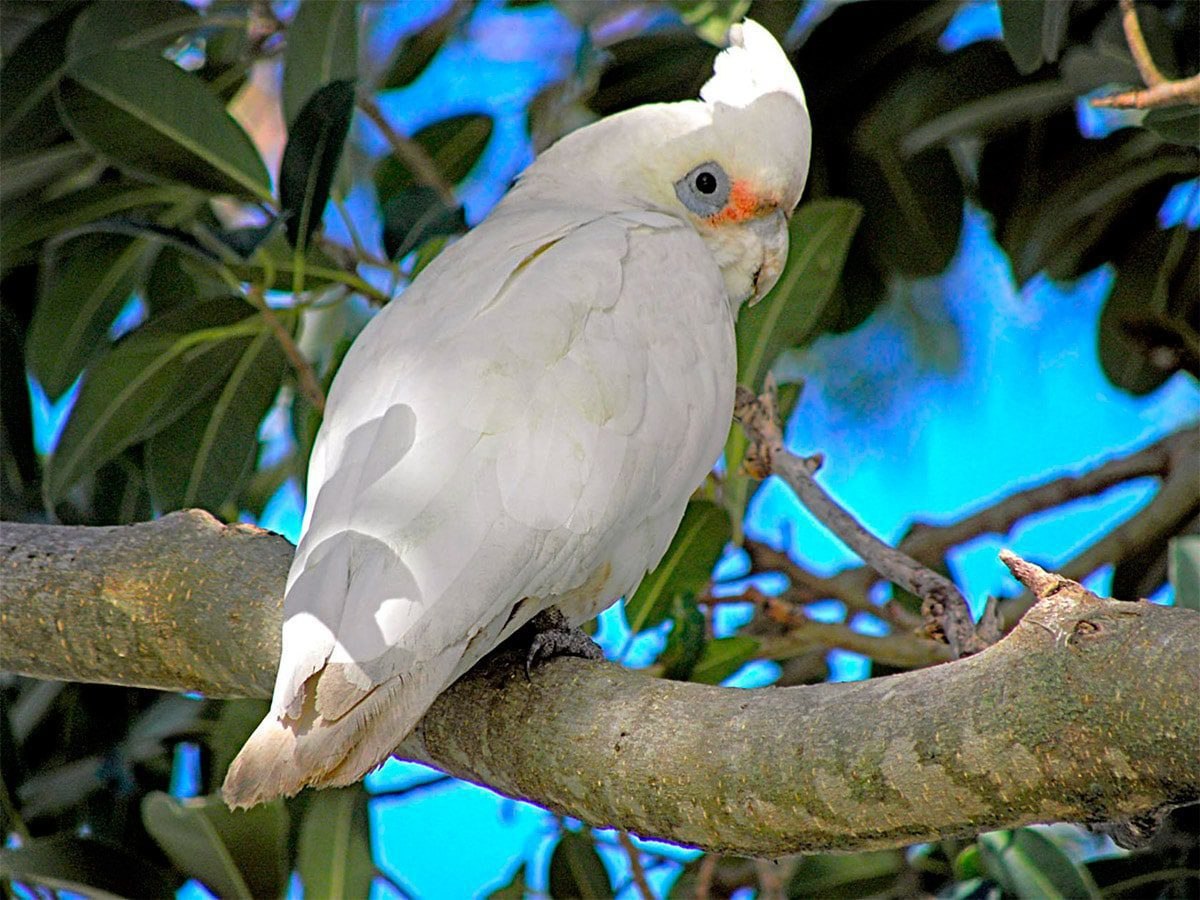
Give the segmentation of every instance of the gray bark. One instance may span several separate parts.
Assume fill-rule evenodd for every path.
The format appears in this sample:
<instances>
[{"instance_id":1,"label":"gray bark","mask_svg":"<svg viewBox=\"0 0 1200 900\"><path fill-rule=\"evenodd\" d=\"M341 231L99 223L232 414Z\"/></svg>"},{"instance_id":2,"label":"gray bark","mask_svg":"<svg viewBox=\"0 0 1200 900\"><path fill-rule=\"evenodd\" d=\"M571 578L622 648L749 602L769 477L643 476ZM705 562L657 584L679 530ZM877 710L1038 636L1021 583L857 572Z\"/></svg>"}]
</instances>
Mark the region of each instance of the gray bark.
<instances>
[{"instance_id":1,"label":"gray bark","mask_svg":"<svg viewBox=\"0 0 1200 900\"><path fill-rule=\"evenodd\" d=\"M1036 590L1044 597L1001 642L965 660L866 682L746 691L662 680L606 663L560 658L541 667L527 683L516 649L496 653L443 694L400 750L401 755L596 825L615 825L640 834L725 852L757 856L884 847L1035 822L1115 820L1200 797L1200 613L1097 598L1074 583L1047 576ZM280 599L292 547L282 538L247 526L224 526L194 510L144 524L111 529L4 524L0 533L3 591L0 669L38 677L204 692L213 697L268 697L278 652Z\"/></svg>"}]
</instances>

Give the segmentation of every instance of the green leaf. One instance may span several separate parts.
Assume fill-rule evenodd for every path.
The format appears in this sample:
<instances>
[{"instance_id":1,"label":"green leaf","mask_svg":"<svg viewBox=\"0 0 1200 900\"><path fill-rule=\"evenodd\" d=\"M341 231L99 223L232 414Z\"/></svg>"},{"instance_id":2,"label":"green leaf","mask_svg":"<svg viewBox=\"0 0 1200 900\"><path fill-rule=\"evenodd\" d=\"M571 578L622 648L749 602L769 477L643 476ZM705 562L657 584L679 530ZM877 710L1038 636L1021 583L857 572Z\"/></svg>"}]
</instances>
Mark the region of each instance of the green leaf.
<instances>
[{"instance_id":1,"label":"green leaf","mask_svg":"<svg viewBox=\"0 0 1200 900\"><path fill-rule=\"evenodd\" d=\"M335 81L354 81L358 74L358 4L349 1L304 0L288 27L282 86L282 102L285 120L292 130L296 119L310 99L319 89Z\"/></svg>"},{"instance_id":2,"label":"green leaf","mask_svg":"<svg viewBox=\"0 0 1200 900\"><path fill-rule=\"evenodd\" d=\"M467 114L446 119L418 131L412 139L430 158L447 184L456 184L466 177L482 155L490 139L494 126L492 118L483 114ZM421 180L399 157L389 156L379 165L374 179L380 204L384 204L407 188L421 184Z\"/></svg>"},{"instance_id":3,"label":"green leaf","mask_svg":"<svg viewBox=\"0 0 1200 900\"><path fill-rule=\"evenodd\" d=\"M30 838L20 847L0 847L0 879L44 886L59 891L67 891L98 900L118 900L123 897L172 897L182 881L119 846L93 839L64 835Z\"/></svg>"},{"instance_id":4,"label":"green leaf","mask_svg":"<svg viewBox=\"0 0 1200 900\"><path fill-rule=\"evenodd\" d=\"M323 790L312 794L300 830L297 866L307 896L336 900L367 897L376 871L371 854L366 791L360 783L346 788Z\"/></svg>"},{"instance_id":5,"label":"green leaf","mask_svg":"<svg viewBox=\"0 0 1200 900\"><path fill-rule=\"evenodd\" d=\"M1096 226L1109 226L1153 185L1177 175L1185 177L1195 171L1195 161L1189 156L1176 152L1132 152L1138 147L1147 148L1157 143L1143 134L1143 140L1127 148L1131 153L1113 153L1106 162L1088 169L1056 186L1036 206L1021 248L1011 259L1018 278L1025 280L1044 268L1055 278L1070 277L1078 268L1077 260L1086 259L1097 239Z\"/></svg>"},{"instance_id":6,"label":"green leaf","mask_svg":"<svg viewBox=\"0 0 1200 900\"><path fill-rule=\"evenodd\" d=\"M39 295L26 343L27 364L50 398L58 398L68 389L85 366L108 347L106 336L110 326L129 298L146 264L149 246L147 242L122 236L102 235L85 235L58 245L42 272Z\"/></svg>"},{"instance_id":7,"label":"green leaf","mask_svg":"<svg viewBox=\"0 0 1200 900\"><path fill-rule=\"evenodd\" d=\"M200 79L150 51L133 49L94 54L72 61L58 89L59 108L73 133L85 143L120 165L140 173L210 191L270 202L270 182L264 164L249 137Z\"/></svg>"},{"instance_id":8,"label":"green leaf","mask_svg":"<svg viewBox=\"0 0 1200 900\"><path fill-rule=\"evenodd\" d=\"M425 70L460 22L470 15L475 2L471 2L459 2L450 4L444 13L422 29L405 39L396 50L389 67L379 85L379 91L404 87L412 83Z\"/></svg>"},{"instance_id":9,"label":"green leaf","mask_svg":"<svg viewBox=\"0 0 1200 900\"><path fill-rule=\"evenodd\" d=\"M141 292L152 318L177 307L228 294L229 287L215 275L211 267L198 263L188 254L176 247L168 245L161 249L150 266L144 281Z\"/></svg>"},{"instance_id":10,"label":"green leaf","mask_svg":"<svg viewBox=\"0 0 1200 900\"><path fill-rule=\"evenodd\" d=\"M409 274L410 279L414 278L435 259L448 245L451 239L451 235L437 235L423 242L416 250Z\"/></svg>"},{"instance_id":11,"label":"green leaf","mask_svg":"<svg viewBox=\"0 0 1200 900\"><path fill-rule=\"evenodd\" d=\"M1182 608L1200 611L1200 535L1191 534L1171 538L1168 544L1168 578L1174 590L1174 599L1175 605Z\"/></svg>"},{"instance_id":12,"label":"green leaf","mask_svg":"<svg viewBox=\"0 0 1200 900\"><path fill-rule=\"evenodd\" d=\"M497 888L487 895L487 900L523 900L530 892L526 882L526 863L522 863L508 882Z\"/></svg>"},{"instance_id":13,"label":"green leaf","mask_svg":"<svg viewBox=\"0 0 1200 900\"><path fill-rule=\"evenodd\" d=\"M195 10L179 0L139 0L135 3L124 4L121 15L113 15L112 8L103 3L88 6L75 22L68 44L67 57L71 60L94 53L141 48L161 53L182 35L206 25L206 19Z\"/></svg>"},{"instance_id":14,"label":"green leaf","mask_svg":"<svg viewBox=\"0 0 1200 900\"><path fill-rule=\"evenodd\" d=\"M595 92L588 99L588 106L602 117L647 102L667 102L694 99L712 70L715 48L702 40L692 31L681 29L652 31L605 47L605 65ZM586 4L566 4L558 8L566 14L582 18L601 10Z\"/></svg>"},{"instance_id":15,"label":"green leaf","mask_svg":"<svg viewBox=\"0 0 1200 900\"><path fill-rule=\"evenodd\" d=\"M989 875L1001 885L1007 893L1023 898L1037 898L1041 900L1060 898L1100 898L1100 893L1087 869L1077 864L1043 832L1029 828L1021 828L1011 831L1000 831L983 834L978 837L981 860Z\"/></svg>"},{"instance_id":16,"label":"green leaf","mask_svg":"<svg viewBox=\"0 0 1200 900\"><path fill-rule=\"evenodd\" d=\"M1000 0L999 6L1004 43L1020 74L1028 75L1038 70L1046 62L1053 62L1057 60L1062 49L1067 30L1071 0Z\"/></svg>"},{"instance_id":17,"label":"green leaf","mask_svg":"<svg viewBox=\"0 0 1200 900\"><path fill-rule=\"evenodd\" d=\"M0 155L5 156L7 169L9 155L19 152L26 153L55 142L61 133L62 127L54 101L54 90L59 81L66 53L67 40L75 20L85 7L81 5L67 5L62 11L36 28L8 55L0 72Z\"/></svg>"},{"instance_id":18,"label":"green leaf","mask_svg":"<svg viewBox=\"0 0 1200 900\"><path fill-rule=\"evenodd\" d=\"M5 153L4 166L4 177L0 184L0 202L7 205L69 172L84 170L93 157L87 149L72 141L65 141L48 148L34 150L17 155ZM5 256L8 249L4 246Z\"/></svg>"},{"instance_id":19,"label":"green leaf","mask_svg":"<svg viewBox=\"0 0 1200 900\"><path fill-rule=\"evenodd\" d=\"M953 861L953 877L959 881L965 881L980 877L983 870L978 844L969 844L960 851Z\"/></svg>"},{"instance_id":20,"label":"green leaf","mask_svg":"<svg viewBox=\"0 0 1200 900\"><path fill-rule=\"evenodd\" d=\"M287 368L287 360L271 330L265 329L244 346L225 383L172 424L152 436L146 444L145 465L151 494L159 512L198 507L217 513L227 504L233 502L253 471L259 449L258 430L262 420L271 407Z\"/></svg>"},{"instance_id":21,"label":"green leaf","mask_svg":"<svg viewBox=\"0 0 1200 900\"><path fill-rule=\"evenodd\" d=\"M385 202L382 207L382 242L389 259L400 259L413 250L435 238L464 233L468 229L462 205L448 203L434 187L416 186L405 189Z\"/></svg>"},{"instance_id":22,"label":"green leaf","mask_svg":"<svg viewBox=\"0 0 1200 900\"><path fill-rule=\"evenodd\" d=\"M1071 0L1043 0L1044 6L1041 25L1041 50L1042 58L1047 62L1054 62L1058 60L1066 36L1069 18Z\"/></svg>"},{"instance_id":23,"label":"green leaf","mask_svg":"<svg viewBox=\"0 0 1200 900\"><path fill-rule=\"evenodd\" d=\"M1172 143L1187 146L1200 146L1200 110L1193 106L1174 107L1151 109L1142 120L1143 126L1153 131L1161 137Z\"/></svg>"},{"instance_id":24,"label":"green leaf","mask_svg":"<svg viewBox=\"0 0 1200 900\"><path fill-rule=\"evenodd\" d=\"M555 900L590 900L602 898L611 898L614 894L607 871L595 847L591 834L586 832L564 831L551 856L548 877L549 896Z\"/></svg>"},{"instance_id":25,"label":"green leaf","mask_svg":"<svg viewBox=\"0 0 1200 900\"><path fill-rule=\"evenodd\" d=\"M631 632L636 633L658 624L670 614L672 598L682 593L700 594L709 582L714 568L732 532L729 516L723 508L709 501L694 501L689 503L678 529L659 565L644 578L633 597L627 600L625 610Z\"/></svg>"},{"instance_id":26,"label":"green leaf","mask_svg":"<svg viewBox=\"0 0 1200 900\"><path fill-rule=\"evenodd\" d=\"M1195 314L1194 260L1200 252L1200 236L1182 225L1165 232L1151 226L1146 235L1130 245L1137 250L1119 263L1112 290L1101 312L1099 334L1099 359L1106 375L1113 384L1135 395L1144 395L1157 388L1180 367L1181 358L1156 352L1159 348L1170 349L1163 341L1177 315L1182 321Z\"/></svg>"},{"instance_id":27,"label":"green leaf","mask_svg":"<svg viewBox=\"0 0 1200 900\"><path fill-rule=\"evenodd\" d=\"M264 245L276 232L279 220L275 219L262 226L249 226L230 229L225 229L214 232L214 236L237 255L243 261L251 260L259 247Z\"/></svg>"},{"instance_id":28,"label":"green leaf","mask_svg":"<svg viewBox=\"0 0 1200 900\"><path fill-rule=\"evenodd\" d=\"M685 681L689 679L705 648L705 617L703 611L698 607L692 594L676 595L672 599L671 616L674 622L666 644L657 661L663 668L662 678Z\"/></svg>"},{"instance_id":29,"label":"green leaf","mask_svg":"<svg viewBox=\"0 0 1200 900\"><path fill-rule=\"evenodd\" d=\"M116 182L106 182L89 186L45 202L10 205L5 210L4 240L1 249L7 269L19 250L34 247L48 238L68 232L109 216L137 209L141 215L151 216L190 196L191 192L174 187Z\"/></svg>"},{"instance_id":30,"label":"green leaf","mask_svg":"<svg viewBox=\"0 0 1200 900\"><path fill-rule=\"evenodd\" d=\"M994 92L976 100L968 101L929 120L914 128L901 140L900 149L907 156L916 155L930 148L948 144L956 139L986 136L990 133L1015 127L1019 123L1038 120L1057 110L1070 108L1078 94L1075 87L1058 80L1043 80Z\"/></svg>"},{"instance_id":31,"label":"green leaf","mask_svg":"<svg viewBox=\"0 0 1200 900\"><path fill-rule=\"evenodd\" d=\"M825 900L881 896L895 896L898 878L911 874L903 852L898 850L880 850L845 855L839 854L820 854L804 855L787 885L787 897L819 897Z\"/></svg>"},{"instance_id":32,"label":"green leaf","mask_svg":"<svg viewBox=\"0 0 1200 900\"><path fill-rule=\"evenodd\" d=\"M716 639L707 643L691 674L690 681L708 684L719 684L742 667L742 665L754 657L759 645L757 640L746 636L740 635Z\"/></svg>"},{"instance_id":33,"label":"green leaf","mask_svg":"<svg viewBox=\"0 0 1200 900\"><path fill-rule=\"evenodd\" d=\"M709 43L721 47L725 44L730 26L744 18L751 5L750 0L671 0L671 6L679 11L681 18L702 38Z\"/></svg>"},{"instance_id":34,"label":"green leaf","mask_svg":"<svg viewBox=\"0 0 1200 900\"><path fill-rule=\"evenodd\" d=\"M269 710L269 700L237 699L219 702L217 718L214 724L203 734L202 739L211 755L212 789L218 788L232 761Z\"/></svg>"},{"instance_id":35,"label":"green leaf","mask_svg":"<svg viewBox=\"0 0 1200 900\"><path fill-rule=\"evenodd\" d=\"M304 248L320 224L353 115L355 90L353 81L341 80L326 84L312 93L292 122L282 161L280 177L280 196L282 212L287 215L286 226L289 242L294 247Z\"/></svg>"},{"instance_id":36,"label":"green leaf","mask_svg":"<svg viewBox=\"0 0 1200 900\"><path fill-rule=\"evenodd\" d=\"M288 241L285 231L281 228L272 228L266 236L258 245L247 263L230 265L232 270L240 279L269 289L291 291L293 274L297 266L297 254ZM302 262L306 289L337 283L349 283L356 279L354 273L345 271L339 262L335 260L317 244L307 246Z\"/></svg>"},{"instance_id":37,"label":"green leaf","mask_svg":"<svg viewBox=\"0 0 1200 900\"><path fill-rule=\"evenodd\" d=\"M1045 0L1000 0L999 7L1004 44L1018 71L1025 76L1031 74L1041 67L1043 60L1043 17L1046 5Z\"/></svg>"},{"instance_id":38,"label":"green leaf","mask_svg":"<svg viewBox=\"0 0 1200 900\"><path fill-rule=\"evenodd\" d=\"M830 199L807 202L795 211L789 226L790 247L788 261L776 285L762 301L752 308L743 310L737 323L738 383L760 391L769 368L781 351L795 346L810 337L836 286L852 239L862 215L862 208L854 201Z\"/></svg>"},{"instance_id":39,"label":"green leaf","mask_svg":"<svg viewBox=\"0 0 1200 900\"><path fill-rule=\"evenodd\" d=\"M286 889L289 875L286 852L289 823L287 810L282 800L276 800L242 811L232 811L216 796L181 800L160 791L151 791L142 800L142 819L146 829L176 866L188 875L199 880L220 897L253 898L281 897Z\"/></svg>"},{"instance_id":40,"label":"green leaf","mask_svg":"<svg viewBox=\"0 0 1200 900\"><path fill-rule=\"evenodd\" d=\"M244 347L266 327L240 297L228 297L174 310L141 327L89 368L56 450L47 463L42 492L49 506L63 498L75 481L92 472L126 448L143 441L179 419L218 384L224 381Z\"/></svg>"}]
</instances>

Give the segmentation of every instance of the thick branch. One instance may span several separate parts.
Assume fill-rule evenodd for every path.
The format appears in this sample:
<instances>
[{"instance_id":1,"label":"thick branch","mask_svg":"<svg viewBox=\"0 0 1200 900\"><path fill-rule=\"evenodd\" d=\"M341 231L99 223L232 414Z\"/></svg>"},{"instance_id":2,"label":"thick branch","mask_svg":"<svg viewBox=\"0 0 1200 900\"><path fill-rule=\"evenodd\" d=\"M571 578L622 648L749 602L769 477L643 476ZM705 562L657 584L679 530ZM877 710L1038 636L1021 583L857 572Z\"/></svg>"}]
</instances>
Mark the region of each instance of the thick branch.
<instances>
[{"instance_id":1,"label":"thick branch","mask_svg":"<svg viewBox=\"0 0 1200 900\"><path fill-rule=\"evenodd\" d=\"M768 856L816 850L882 847L1038 821L1121 819L1154 807L1200 798L1200 770L1193 749L1200 744L1200 614L1150 605L1100 600L1072 583L1054 579L1053 589L1004 640L973 657L930 669L859 683L745 691L656 679L609 664L562 658L547 664L526 682L519 647L495 654L441 696L402 750L406 756L586 821L728 852ZM243 526L223 526L194 510L144 525L98 529L5 524L0 532L4 583L0 668L34 676L198 690L214 696L267 696L278 651L280 599L291 548L281 537Z\"/></svg>"}]
</instances>

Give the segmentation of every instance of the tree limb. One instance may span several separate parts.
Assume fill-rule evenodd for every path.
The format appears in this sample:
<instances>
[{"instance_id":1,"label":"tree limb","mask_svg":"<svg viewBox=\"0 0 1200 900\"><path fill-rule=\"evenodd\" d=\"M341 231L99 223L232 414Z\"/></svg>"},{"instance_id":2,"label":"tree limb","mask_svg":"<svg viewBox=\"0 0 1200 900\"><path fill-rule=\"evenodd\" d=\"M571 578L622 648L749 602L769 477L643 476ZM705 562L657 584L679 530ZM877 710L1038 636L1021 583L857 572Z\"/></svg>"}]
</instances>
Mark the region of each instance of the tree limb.
<instances>
[{"instance_id":1,"label":"tree limb","mask_svg":"<svg viewBox=\"0 0 1200 900\"><path fill-rule=\"evenodd\" d=\"M1200 675L1200 613L1103 599L1056 577L1027 617L1001 642L960 662L865 682L748 691L656 679L606 663L558 658L525 680L522 648L503 648L444 693L399 752L453 774L588 822L726 852L766 856L821 850L883 847L1040 821L1117 819L1200 796ZM198 691L213 696L269 696L279 645L281 597L292 547L279 536L243 525L222 526L202 511L187 511L144 524L106 529L4 523L0 533L0 563L4 568L0 669L33 676Z\"/></svg>"}]
</instances>

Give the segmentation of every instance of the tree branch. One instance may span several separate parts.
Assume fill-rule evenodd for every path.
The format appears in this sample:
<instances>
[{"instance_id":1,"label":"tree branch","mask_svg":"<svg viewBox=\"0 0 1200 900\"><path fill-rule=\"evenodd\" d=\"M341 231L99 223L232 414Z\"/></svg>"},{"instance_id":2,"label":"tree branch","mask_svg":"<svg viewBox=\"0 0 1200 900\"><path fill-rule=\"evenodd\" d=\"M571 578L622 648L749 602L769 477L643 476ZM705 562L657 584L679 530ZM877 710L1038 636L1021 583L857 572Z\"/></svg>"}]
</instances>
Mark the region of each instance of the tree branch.
<instances>
[{"instance_id":1,"label":"tree branch","mask_svg":"<svg viewBox=\"0 0 1200 900\"><path fill-rule=\"evenodd\" d=\"M324 415L326 398L323 390L311 364L297 345L291 334L279 319L266 301L262 287L254 286L246 293L251 302L259 311L296 374L298 387L306 400L320 415Z\"/></svg>"},{"instance_id":2,"label":"tree branch","mask_svg":"<svg viewBox=\"0 0 1200 900\"><path fill-rule=\"evenodd\" d=\"M1200 743L1200 613L1100 599L1072 583L1055 578L1044 599L1003 641L964 661L866 682L747 691L656 679L609 664L573 659L554 659L526 682L521 648L502 648L442 695L399 753L583 821L721 851L766 856L819 850L885 847L1031 822L1116 819L1200 797L1200 773L1193 751ZM0 532L0 563L4 568L0 669L40 677L202 691L211 696L269 696L279 644L281 598L292 547L278 536L245 525L222 526L205 513L189 510L146 524L112 528L4 524Z\"/></svg>"},{"instance_id":3,"label":"tree branch","mask_svg":"<svg viewBox=\"0 0 1200 900\"><path fill-rule=\"evenodd\" d=\"M381 132L395 155L411 169L422 183L435 189L443 200L452 207L457 204L453 186L447 182L428 153L418 144L402 135L392 127L373 96L366 92L359 92L357 96L357 104L359 108Z\"/></svg>"},{"instance_id":4,"label":"tree branch","mask_svg":"<svg viewBox=\"0 0 1200 900\"><path fill-rule=\"evenodd\" d=\"M924 566L905 553L888 545L872 534L822 488L813 477L821 463L820 457L800 458L786 451L775 407L773 382L768 378L766 393L757 397L749 390L739 386L733 417L740 422L750 442L745 459L762 467L761 476L771 471L785 482L814 516L882 576L922 598L922 611L931 634L943 634L954 658L981 650L986 645L976 633L968 605L956 586L948 579Z\"/></svg>"},{"instance_id":5,"label":"tree branch","mask_svg":"<svg viewBox=\"0 0 1200 900\"><path fill-rule=\"evenodd\" d=\"M1146 86L1144 90L1130 91L1093 99L1091 103L1095 107L1126 108L1145 109L1200 104L1200 74L1184 79L1168 79L1156 65L1144 37L1133 0L1120 0L1123 28L1130 53Z\"/></svg>"},{"instance_id":6,"label":"tree branch","mask_svg":"<svg viewBox=\"0 0 1200 900\"><path fill-rule=\"evenodd\" d=\"M1023 518L1084 497L1094 496L1138 478L1161 478L1166 495L1135 515L1130 521L1066 564L1062 573L1079 581L1104 564L1117 563L1147 540L1160 536L1180 521L1179 508L1195 497L1194 486L1200 479L1200 428L1190 427L1171 434L1127 456L1116 458L1080 475L1068 475L1009 495L977 513L944 525L915 524L897 548L926 566L936 566L949 549L985 534L1005 535ZM869 612L887 619L898 628L909 630L917 626L908 612L892 602L881 607L870 602L870 589L882 577L868 566L853 566L829 576L819 576L796 563L784 552L748 539L745 543L753 572L778 571L786 575L791 584L785 596L793 603L803 604L831 598L841 600L852 610ZM1001 603L1004 624L1010 628L1033 603L1031 593Z\"/></svg>"}]
</instances>

